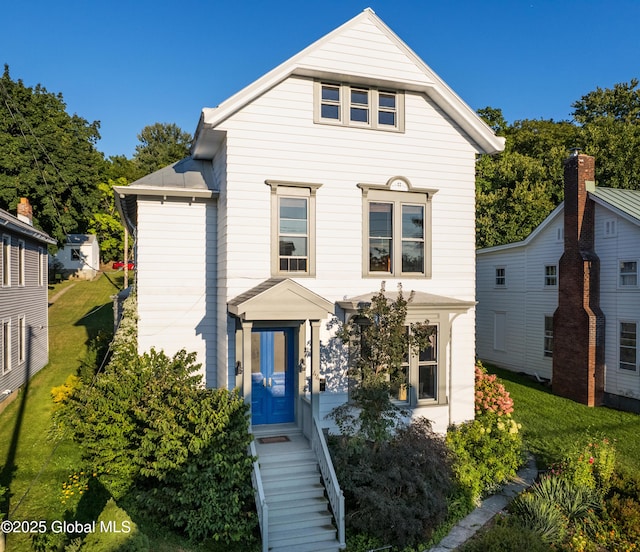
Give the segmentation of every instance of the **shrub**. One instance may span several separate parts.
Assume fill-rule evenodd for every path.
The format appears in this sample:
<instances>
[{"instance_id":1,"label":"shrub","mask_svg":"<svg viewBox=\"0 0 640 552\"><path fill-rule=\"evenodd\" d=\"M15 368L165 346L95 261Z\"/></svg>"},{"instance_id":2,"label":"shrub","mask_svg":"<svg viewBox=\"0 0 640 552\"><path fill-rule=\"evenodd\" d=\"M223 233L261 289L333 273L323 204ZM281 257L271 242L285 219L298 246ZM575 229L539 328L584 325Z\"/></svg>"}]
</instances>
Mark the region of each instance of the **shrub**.
<instances>
[{"instance_id":1,"label":"shrub","mask_svg":"<svg viewBox=\"0 0 640 552\"><path fill-rule=\"evenodd\" d=\"M422 540L426 540L447 515L447 499L453 490L450 454L442 438L434 433L428 420L421 419L400 430L391 440L374 448L372 444L362 439L345 437L335 437L331 439L334 462L340 483L345 495L348 526L355 531L362 532L398 546L412 545Z\"/></svg>"},{"instance_id":2,"label":"shrub","mask_svg":"<svg viewBox=\"0 0 640 552\"><path fill-rule=\"evenodd\" d=\"M476 416L480 416L484 414L493 412L500 416L505 415L509 415L513 413L513 400L508 392L498 379L496 375L489 374L483 366L481 362L477 361L475 369L475 410Z\"/></svg>"},{"instance_id":3,"label":"shrub","mask_svg":"<svg viewBox=\"0 0 640 552\"><path fill-rule=\"evenodd\" d=\"M560 544L565 539L573 525L578 525L601 508L600 496L596 490L587 486L577 484L569 479L552 475L544 477L536 483L527 491L516 497L510 506L510 510L518 517L522 525L538 533L544 541L550 544Z\"/></svg>"},{"instance_id":4,"label":"shrub","mask_svg":"<svg viewBox=\"0 0 640 552\"><path fill-rule=\"evenodd\" d=\"M515 551L540 552L549 552L549 547L536 532L526 527L521 526L514 520L502 519L498 519L495 525L481 532L474 538L458 549L461 552L511 552Z\"/></svg>"},{"instance_id":5,"label":"shrub","mask_svg":"<svg viewBox=\"0 0 640 552\"><path fill-rule=\"evenodd\" d=\"M250 537L256 524L250 479L252 460L246 453L251 438L248 429L248 407L238 393L222 389L210 390L202 386L194 354L181 350L172 357L154 349L140 356L136 352L135 313L130 298L125 302L125 315L113 342L111 359L105 369L97 374L90 385L82 385L68 399L58 414L82 449L84 462L96 472L100 481L116 499L132 495L149 514L162 515L163 522L197 540L214 535L217 540L239 541Z\"/></svg>"},{"instance_id":6,"label":"shrub","mask_svg":"<svg viewBox=\"0 0 640 552\"><path fill-rule=\"evenodd\" d=\"M487 413L470 422L450 427L446 437L447 443L455 455L454 471L460 484L467 492L471 502L475 502L484 494L495 490L505 483L513 479L523 459L523 444L517 423L509 416L499 416L495 413Z\"/></svg>"},{"instance_id":7,"label":"shrub","mask_svg":"<svg viewBox=\"0 0 640 552\"><path fill-rule=\"evenodd\" d=\"M612 443L606 438L598 438L590 437L587 443L579 443L572 449L560 467L561 476L568 478L576 484L599 490L604 495L609 489L611 485L615 467L615 449Z\"/></svg>"},{"instance_id":8,"label":"shrub","mask_svg":"<svg viewBox=\"0 0 640 552\"><path fill-rule=\"evenodd\" d=\"M96 531L87 535L80 550L94 552L146 552L150 551L148 538L144 533L140 532L137 526L123 509L117 506L114 500L110 498L96 522Z\"/></svg>"}]
</instances>

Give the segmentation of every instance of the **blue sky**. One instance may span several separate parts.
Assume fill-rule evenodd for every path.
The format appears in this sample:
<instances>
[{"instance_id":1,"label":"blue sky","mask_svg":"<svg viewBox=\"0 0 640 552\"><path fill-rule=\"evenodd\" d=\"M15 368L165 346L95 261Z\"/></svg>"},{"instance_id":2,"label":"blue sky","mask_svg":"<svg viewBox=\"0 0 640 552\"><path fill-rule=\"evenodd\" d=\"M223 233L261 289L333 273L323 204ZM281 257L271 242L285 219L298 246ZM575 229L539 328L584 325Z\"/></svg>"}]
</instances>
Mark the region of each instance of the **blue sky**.
<instances>
[{"instance_id":1,"label":"blue sky","mask_svg":"<svg viewBox=\"0 0 640 552\"><path fill-rule=\"evenodd\" d=\"M41 83L49 92L62 93L69 112L101 123L99 149L107 155L133 155L140 129L156 122L175 123L189 133L194 133L202 107L213 107L368 6L474 109L490 106L501 108L508 122L529 118L570 119L571 104L597 87L605 88L640 76L640 0L527 1L513 0L460 1L402 0L245 1L241 0L23 0L6 2L2 9L3 23L0 38L0 62L9 64L12 79L22 79L28 87Z\"/></svg>"}]
</instances>

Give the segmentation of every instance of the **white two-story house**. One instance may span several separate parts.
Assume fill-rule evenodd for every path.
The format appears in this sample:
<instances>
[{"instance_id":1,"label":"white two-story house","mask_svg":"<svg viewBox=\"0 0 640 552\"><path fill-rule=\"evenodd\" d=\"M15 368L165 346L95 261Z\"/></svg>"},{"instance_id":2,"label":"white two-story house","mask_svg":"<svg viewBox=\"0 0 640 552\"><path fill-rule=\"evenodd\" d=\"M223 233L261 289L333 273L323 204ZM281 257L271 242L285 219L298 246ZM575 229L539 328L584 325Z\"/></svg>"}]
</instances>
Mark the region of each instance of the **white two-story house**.
<instances>
[{"instance_id":1,"label":"white two-story house","mask_svg":"<svg viewBox=\"0 0 640 552\"><path fill-rule=\"evenodd\" d=\"M477 252L477 349L479 357L496 365L551 381L554 392L593 406L602 404L640 412L640 356L638 349L640 334L640 191L596 186L594 175L595 158L576 154L567 160L565 168L565 200L524 241L482 249Z\"/></svg>"},{"instance_id":2,"label":"white two-story house","mask_svg":"<svg viewBox=\"0 0 640 552\"><path fill-rule=\"evenodd\" d=\"M304 428L330 425L324 415L347 398L344 346L333 336L335 324L345 321L385 283L390 297L401 283L406 296L415 291L407 320L426 320L438 330L428 351L408 358L406 391L395 398L415 415L428 417L441 432L450 424L473 418L475 303L475 157L502 151L504 143L424 62L368 8L213 109L204 107L195 133L191 157L116 190L121 213L136 238L139 349L162 348L170 354L182 348L197 352L208 387L239 388L251 405L252 426L288 423Z\"/></svg>"}]
</instances>

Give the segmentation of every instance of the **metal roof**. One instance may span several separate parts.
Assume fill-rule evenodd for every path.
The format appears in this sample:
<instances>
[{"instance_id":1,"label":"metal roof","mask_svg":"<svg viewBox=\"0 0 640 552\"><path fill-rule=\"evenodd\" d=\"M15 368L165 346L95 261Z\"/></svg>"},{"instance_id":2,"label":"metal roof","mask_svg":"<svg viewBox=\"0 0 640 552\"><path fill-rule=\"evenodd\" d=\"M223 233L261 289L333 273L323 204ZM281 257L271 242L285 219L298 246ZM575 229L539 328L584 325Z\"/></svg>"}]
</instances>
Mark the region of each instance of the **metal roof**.
<instances>
[{"instance_id":1,"label":"metal roof","mask_svg":"<svg viewBox=\"0 0 640 552\"><path fill-rule=\"evenodd\" d=\"M640 190L635 190L597 187L589 193L594 200L601 204L606 203L606 205L617 210L640 222Z\"/></svg>"}]
</instances>

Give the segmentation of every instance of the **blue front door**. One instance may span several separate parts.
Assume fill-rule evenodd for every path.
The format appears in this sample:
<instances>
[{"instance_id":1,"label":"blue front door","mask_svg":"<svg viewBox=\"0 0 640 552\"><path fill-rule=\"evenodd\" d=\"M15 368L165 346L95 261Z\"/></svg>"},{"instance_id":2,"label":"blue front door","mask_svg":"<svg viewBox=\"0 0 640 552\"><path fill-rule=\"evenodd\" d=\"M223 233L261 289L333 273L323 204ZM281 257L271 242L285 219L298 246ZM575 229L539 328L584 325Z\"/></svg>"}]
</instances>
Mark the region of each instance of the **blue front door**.
<instances>
[{"instance_id":1,"label":"blue front door","mask_svg":"<svg viewBox=\"0 0 640 552\"><path fill-rule=\"evenodd\" d=\"M293 328L284 329L254 330L252 334L252 424L256 425L294 422L294 384L293 361Z\"/></svg>"}]
</instances>

